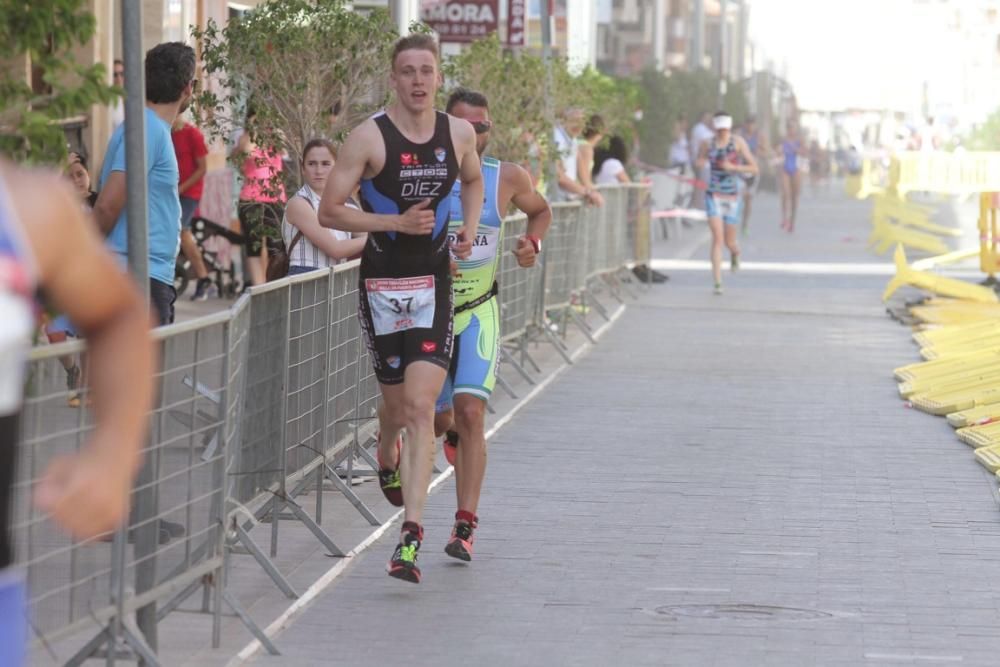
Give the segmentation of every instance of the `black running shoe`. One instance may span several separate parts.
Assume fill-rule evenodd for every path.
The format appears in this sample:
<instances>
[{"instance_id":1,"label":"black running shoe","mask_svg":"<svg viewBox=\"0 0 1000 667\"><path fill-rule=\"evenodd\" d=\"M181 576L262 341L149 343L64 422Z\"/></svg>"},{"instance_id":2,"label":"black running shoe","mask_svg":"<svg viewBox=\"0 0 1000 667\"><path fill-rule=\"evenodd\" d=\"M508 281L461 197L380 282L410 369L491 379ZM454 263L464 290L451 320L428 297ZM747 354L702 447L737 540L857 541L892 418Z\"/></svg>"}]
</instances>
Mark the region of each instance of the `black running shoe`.
<instances>
[{"instance_id":1,"label":"black running shoe","mask_svg":"<svg viewBox=\"0 0 1000 667\"><path fill-rule=\"evenodd\" d=\"M394 467L387 466L381 459L376 448L376 456L379 468L378 475L381 489L385 497L390 504L401 508L404 504L399 468L402 443L402 436L400 435L397 440L396 445L396 461ZM376 441L380 437L376 434Z\"/></svg>"},{"instance_id":2,"label":"black running shoe","mask_svg":"<svg viewBox=\"0 0 1000 667\"><path fill-rule=\"evenodd\" d=\"M412 522L404 522L403 527L403 539L397 546L387 567L388 576L413 583L420 583L421 572L416 563L422 536L422 527Z\"/></svg>"},{"instance_id":3,"label":"black running shoe","mask_svg":"<svg viewBox=\"0 0 1000 667\"><path fill-rule=\"evenodd\" d=\"M456 521L449 541L444 550L446 554L452 557L469 563L472 559L475 523L470 523L466 521Z\"/></svg>"}]
</instances>

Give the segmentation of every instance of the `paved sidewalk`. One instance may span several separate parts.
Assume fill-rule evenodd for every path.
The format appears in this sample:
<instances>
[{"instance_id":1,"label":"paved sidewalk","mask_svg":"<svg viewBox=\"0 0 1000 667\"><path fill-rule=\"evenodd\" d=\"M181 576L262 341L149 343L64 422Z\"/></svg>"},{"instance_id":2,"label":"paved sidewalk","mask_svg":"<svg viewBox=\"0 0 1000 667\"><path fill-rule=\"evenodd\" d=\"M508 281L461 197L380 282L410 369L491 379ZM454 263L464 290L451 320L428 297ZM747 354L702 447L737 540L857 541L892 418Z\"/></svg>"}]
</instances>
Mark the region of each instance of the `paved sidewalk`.
<instances>
[{"instance_id":1,"label":"paved sidewalk","mask_svg":"<svg viewBox=\"0 0 1000 667\"><path fill-rule=\"evenodd\" d=\"M707 274L680 271L633 305L600 343L493 437L474 563L463 565L442 554L454 509L453 482L446 483L429 501L419 587L388 578L383 570L397 536L392 529L276 638L283 657L258 656L254 664L307 665L666 665L705 666L911 664L1000 664L1000 526L994 482L955 441L945 422L901 407L890 370L915 358L908 331L886 317L879 300L885 277L747 272L727 277L725 296L713 298ZM829 199L821 215L804 200L803 224L793 241L756 225L750 238L769 261L794 259L780 252L781 244L815 244L813 260L871 262L862 246L835 240L864 232L863 205Z\"/></svg>"}]
</instances>

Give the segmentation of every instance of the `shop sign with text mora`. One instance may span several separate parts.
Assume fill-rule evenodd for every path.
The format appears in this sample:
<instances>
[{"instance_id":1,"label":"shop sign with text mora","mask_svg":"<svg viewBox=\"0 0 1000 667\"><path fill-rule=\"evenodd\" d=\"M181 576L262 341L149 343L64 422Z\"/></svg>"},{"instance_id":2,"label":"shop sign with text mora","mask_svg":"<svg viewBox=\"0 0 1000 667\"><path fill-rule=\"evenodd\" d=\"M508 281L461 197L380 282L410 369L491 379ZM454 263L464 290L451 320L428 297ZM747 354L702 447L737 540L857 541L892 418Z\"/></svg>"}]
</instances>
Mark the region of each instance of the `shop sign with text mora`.
<instances>
[{"instance_id":1,"label":"shop sign with text mora","mask_svg":"<svg viewBox=\"0 0 1000 667\"><path fill-rule=\"evenodd\" d=\"M438 33L440 42L471 42L496 31L498 26L498 0L421 0L421 20Z\"/></svg>"}]
</instances>

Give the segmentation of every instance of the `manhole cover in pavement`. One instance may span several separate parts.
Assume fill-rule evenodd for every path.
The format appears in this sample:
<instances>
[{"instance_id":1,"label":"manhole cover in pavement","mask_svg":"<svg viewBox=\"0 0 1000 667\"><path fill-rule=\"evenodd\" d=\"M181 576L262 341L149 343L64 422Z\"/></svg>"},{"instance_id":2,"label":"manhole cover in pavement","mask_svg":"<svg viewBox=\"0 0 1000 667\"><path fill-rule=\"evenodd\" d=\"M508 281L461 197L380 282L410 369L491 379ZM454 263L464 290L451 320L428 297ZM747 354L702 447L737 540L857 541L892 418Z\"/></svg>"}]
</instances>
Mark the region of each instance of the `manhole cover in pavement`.
<instances>
[{"instance_id":1,"label":"manhole cover in pavement","mask_svg":"<svg viewBox=\"0 0 1000 667\"><path fill-rule=\"evenodd\" d=\"M817 610L750 604L706 604L702 605L670 605L658 607L654 610L657 614L669 616L678 616L711 619L761 620L813 620L833 617L833 614Z\"/></svg>"}]
</instances>

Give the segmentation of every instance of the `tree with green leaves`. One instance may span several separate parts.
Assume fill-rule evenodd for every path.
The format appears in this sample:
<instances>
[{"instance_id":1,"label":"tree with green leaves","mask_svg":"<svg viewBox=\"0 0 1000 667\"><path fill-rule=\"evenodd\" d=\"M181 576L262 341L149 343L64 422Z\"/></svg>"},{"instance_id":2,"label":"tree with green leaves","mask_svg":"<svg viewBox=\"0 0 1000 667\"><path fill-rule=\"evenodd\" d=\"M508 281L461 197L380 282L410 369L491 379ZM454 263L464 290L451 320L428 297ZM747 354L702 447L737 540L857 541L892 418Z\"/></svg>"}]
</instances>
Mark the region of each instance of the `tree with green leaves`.
<instances>
[{"instance_id":1,"label":"tree with green leaves","mask_svg":"<svg viewBox=\"0 0 1000 667\"><path fill-rule=\"evenodd\" d=\"M544 93L546 73L544 61L540 57L525 53L515 53L505 48L493 34L470 44L462 53L445 59L443 66L446 82L439 105L443 106L450 91L459 86L483 92L490 99L490 111L494 126L491 136L490 153L500 159L523 164L536 161L550 151L554 128L552 123L567 108L580 108L587 114L597 113L604 118L608 134L620 134L630 142L634 133L634 112L642 103L642 92L637 82L610 77L589 68L576 75L570 72L564 59L554 58L552 62L552 103L555 119L546 118Z\"/></svg>"},{"instance_id":2,"label":"tree with green leaves","mask_svg":"<svg viewBox=\"0 0 1000 667\"><path fill-rule=\"evenodd\" d=\"M532 149L529 137L544 143L552 129L545 116L545 102L543 92L545 76L544 64L540 58L527 54L516 55L504 49L496 35L492 35L471 43L462 53L446 59L442 67L446 82L439 105L442 109L450 91L460 86L482 92L490 101L490 114L494 124L491 134L490 153L500 159L520 163L528 161Z\"/></svg>"},{"instance_id":3,"label":"tree with green leaves","mask_svg":"<svg viewBox=\"0 0 1000 667\"><path fill-rule=\"evenodd\" d=\"M719 78L705 69L692 72L681 71L663 72L650 67L641 74L640 85L646 99L643 118L639 125L639 132L642 148L642 160L648 164L665 166L672 141L675 124L682 117L686 119L689 125L693 124L701 113L718 111ZM736 124L743 123L748 113L748 104L743 86L738 83L730 83L722 105L733 117Z\"/></svg>"},{"instance_id":4,"label":"tree with green leaves","mask_svg":"<svg viewBox=\"0 0 1000 667\"><path fill-rule=\"evenodd\" d=\"M965 147L970 150L983 151L995 151L1000 150L1000 110L993 112L979 125L969 133L965 143Z\"/></svg>"},{"instance_id":5,"label":"tree with green leaves","mask_svg":"<svg viewBox=\"0 0 1000 667\"><path fill-rule=\"evenodd\" d=\"M576 76L566 74L565 85L568 89L566 93L568 105L582 108L587 114L599 114L605 122L605 135L621 135L630 144L635 134L635 112L643 106L644 98L642 89L635 80L609 76L589 67Z\"/></svg>"},{"instance_id":6,"label":"tree with green leaves","mask_svg":"<svg viewBox=\"0 0 1000 667\"><path fill-rule=\"evenodd\" d=\"M93 38L96 28L95 18L87 9L87 0L37 0L22 2L8 0L0 4L0 61L8 65L0 70L0 152L18 162L55 164L65 159L67 150L65 135L58 121L88 112L93 104L110 104L125 91L107 84L107 71L102 63L89 66L78 63L72 49L86 44ZM23 57L28 58L33 69L41 75L43 90L39 93L25 80L24 69L9 66Z\"/></svg>"},{"instance_id":7,"label":"tree with green leaves","mask_svg":"<svg viewBox=\"0 0 1000 667\"><path fill-rule=\"evenodd\" d=\"M193 36L201 42L204 65L210 83L196 100L205 126L214 136L229 136L234 129L245 127L247 104L254 106L255 122L247 129L257 144L287 151L297 165L306 142L315 137L338 138L384 102L391 49L397 34L388 13L380 9L366 14L354 11L346 0L269 0L221 29L211 20L204 30L193 30Z\"/></svg>"}]
</instances>

